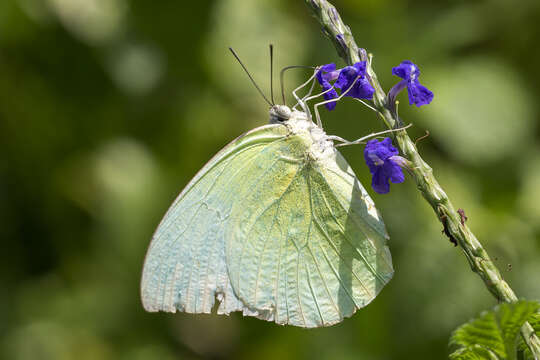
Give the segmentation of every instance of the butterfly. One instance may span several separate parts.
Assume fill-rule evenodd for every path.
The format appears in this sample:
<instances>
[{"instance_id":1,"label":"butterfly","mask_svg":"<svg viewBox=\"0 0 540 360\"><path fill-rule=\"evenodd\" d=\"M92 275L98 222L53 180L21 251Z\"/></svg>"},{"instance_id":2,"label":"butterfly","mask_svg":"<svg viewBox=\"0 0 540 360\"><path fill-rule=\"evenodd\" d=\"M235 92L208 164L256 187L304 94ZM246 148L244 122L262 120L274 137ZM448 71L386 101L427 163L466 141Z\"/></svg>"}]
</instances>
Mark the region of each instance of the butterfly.
<instances>
[{"instance_id":1,"label":"butterfly","mask_svg":"<svg viewBox=\"0 0 540 360\"><path fill-rule=\"evenodd\" d=\"M214 307L219 315L237 312L280 324L311 328L336 324L371 302L392 277L394 272L387 242L389 238L383 221L372 200L347 162L336 148L331 136L311 120L310 112L301 101L304 111L292 110L283 104L270 107L270 123L247 132L231 142L215 155L194 177L171 205L154 234L145 258L141 284L141 299L146 311L210 313Z\"/></svg>"}]
</instances>

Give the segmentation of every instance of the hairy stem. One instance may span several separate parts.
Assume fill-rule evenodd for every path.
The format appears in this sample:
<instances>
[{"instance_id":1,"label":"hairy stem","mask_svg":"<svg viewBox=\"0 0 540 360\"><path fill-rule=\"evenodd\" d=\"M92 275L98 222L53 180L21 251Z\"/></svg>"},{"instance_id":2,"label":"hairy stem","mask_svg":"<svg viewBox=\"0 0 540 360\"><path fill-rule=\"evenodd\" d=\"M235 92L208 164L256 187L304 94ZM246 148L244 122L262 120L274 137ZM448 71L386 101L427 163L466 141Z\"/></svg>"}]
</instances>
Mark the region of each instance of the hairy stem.
<instances>
[{"instance_id":1,"label":"hairy stem","mask_svg":"<svg viewBox=\"0 0 540 360\"><path fill-rule=\"evenodd\" d=\"M516 295L501 275L484 248L464 222L437 181L430 166L421 157L415 145L408 135L406 130L401 130L394 133L397 144L402 154L413 163L411 172L416 182L418 189L426 200L430 204L439 220L443 225L445 234L461 247L473 271L479 275L487 288L495 297L498 301L511 303L517 301ZM358 47L348 26L344 24L335 7L325 0L305 0L322 26L324 32L335 46L340 57L349 65L353 64L361 60L368 61L367 76L375 90L374 103L388 129L393 129L402 126L402 121L394 110L394 104L388 104L386 94L379 83L365 51ZM529 323L525 323L521 330L522 336L536 358L540 359L540 341Z\"/></svg>"}]
</instances>

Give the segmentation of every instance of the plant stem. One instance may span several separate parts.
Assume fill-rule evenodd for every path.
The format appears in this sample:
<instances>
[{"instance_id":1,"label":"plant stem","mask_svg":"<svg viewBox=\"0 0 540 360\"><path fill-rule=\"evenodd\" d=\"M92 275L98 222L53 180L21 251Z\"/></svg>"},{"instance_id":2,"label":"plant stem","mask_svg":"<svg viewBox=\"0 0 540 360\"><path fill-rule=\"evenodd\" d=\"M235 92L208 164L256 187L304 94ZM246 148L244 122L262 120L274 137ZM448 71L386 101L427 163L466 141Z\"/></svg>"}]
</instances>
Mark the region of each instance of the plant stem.
<instances>
[{"instance_id":1,"label":"plant stem","mask_svg":"<svg viewBox=\"0 0 540 360\"><path fill-rule=\"evenodd\" d=\"M406 130L399 130L394 135L401 153L413 164L411 171L420 192L433 209L436 215L443 225L445 234L461 247L473 271L479 275L487 288L495 297L498 301L511 303L517 301L517 297L500 273L479 241L465 224L434 176L431 167L422 159L415 145L408 135ZM368 61L367 76L375 90L373 101L386 126L390 129L401 127L403 122L394 110L394 104L388 104L386 94L380 85L366 53L363 49L359 49L348 26L344 24L335 7L325 0L305 0L322 26L324 32L335 46L340 57L349 65L353 64L361 60ZM540 360L540 342L530 324L526 322L521 329L522 336L533 354Z\"/></svg>"}]
</instances>

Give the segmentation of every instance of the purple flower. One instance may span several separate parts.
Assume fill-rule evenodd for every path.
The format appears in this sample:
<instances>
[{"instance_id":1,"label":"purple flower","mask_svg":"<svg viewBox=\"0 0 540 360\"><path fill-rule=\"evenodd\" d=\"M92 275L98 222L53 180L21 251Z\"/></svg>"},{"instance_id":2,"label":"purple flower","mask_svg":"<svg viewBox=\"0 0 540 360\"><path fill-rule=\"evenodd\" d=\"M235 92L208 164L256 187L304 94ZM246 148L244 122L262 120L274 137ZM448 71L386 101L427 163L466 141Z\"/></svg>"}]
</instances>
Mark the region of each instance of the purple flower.
<instances>
[{"instance_id":1,"label":"purple flower","mask_svg":"<svg viewBox=\"0 0 540 360\"><path fill-rule=\"evenodd\" d=\"M377 139L370 140L366 145L364 152L364 157L367 164L372 175L372 186L375 191L380 194L384 194L389 192L390 188L389 180L393 183L402 183L404 180L404 175L400 163L403 163L404 159L398 155L398 151L392 144L392 140L388 137L379 142Z\"/></svg>"},{"instance_id":2,"label":"purple flower","mask_svg":"<svg viewBox=\"0 0 540 360\"><path fill-rule=\"evenodd\" d=\"M365 76L366 70L366 61L360 61L352 66L348 66L341 69L337 69L334 63L323 65L316 74L317 80L325 92L323 96L325 100L331 100L339 97L335 88L339 89L342 93L346 92L345 96L348 96L360 99L372 99L374 90ZM333 110L338 102L325 103L328 110ZM336 80L333 85L329 82Z\"/></svg>"},{"instance_id":3,"label":"purple flower","mask_svg":"<svg viewBox=\"0 0 540 360\"><path fill-rule=\"evenodd\" d=\"M372 99L374 93L374 89L365 76L366 70L366 61L360 61L351 66L344 67L340 72L334 87L341 89L342 92L347 92L345 96L361 99Z\"/></svg>"},{"instance_id":4,"label":"purple flower","mask_svg":"<svg viewBox=\"0 0 540 360\"><path fill-rule=\"evenodd\" d=\"M428 104L432 101L434 94L428 89L419 83L418 78L421 72L415 64L408 60L404 60L396 67L392 68L392 74L404 79L394 86L390 91L388 95L391 103L394 103L394 100L398 93L406 86L408 91L409 103L410 105L414 104L418 107Z\"/></svg>"},{"instance_id":5,"label":"purple flower","mask_svg":"<svg viewBox=\"0 0 540 360\"><path fill-rule=\"evenodd\" d=\"M322 66L316 75L317 80L325 92L323 96L325 100L330 100L339 97L336 91L330 83L330 81L335 80L340 72L336 70L336 66L333 62ZM333 102L325 103L325 107L330 111L334 109L337 103L338 102Z\"/></svg>"}]
</instances>

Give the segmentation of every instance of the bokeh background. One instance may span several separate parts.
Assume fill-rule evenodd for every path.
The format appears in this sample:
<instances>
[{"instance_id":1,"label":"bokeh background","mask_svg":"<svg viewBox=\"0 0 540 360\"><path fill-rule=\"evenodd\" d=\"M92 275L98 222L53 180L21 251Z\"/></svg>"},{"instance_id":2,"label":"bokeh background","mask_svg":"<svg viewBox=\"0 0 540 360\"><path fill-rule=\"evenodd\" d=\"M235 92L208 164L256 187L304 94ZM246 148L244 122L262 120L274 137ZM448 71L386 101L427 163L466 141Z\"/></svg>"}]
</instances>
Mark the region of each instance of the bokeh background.
<instances>
[{"instance_id":1,"label":"bokeh background","mask_svg":"<svg viewBox=\"0 0 540 360\"><path fill-rule=\"evenodd\" d=\"M268 43L276 45L276 68L293 64L314 65L341 61L302 1L271 0L161 1L123 0L1 0L0 5L0 289L0 358L15 359L440 359L447 357L450 331L495 302L476 275L471 272L463 254L441 234L442 228L409 179L382 196L369 189L387 224L396 274L374 302L333 328L302 330L235 315L229 316L144 313L139 298L139 282L144 255L154 228L180 190L212 155L237 135L267 122L267 107L226 48L233 45L265 92L269 88ZM540 55L540 4L538 0L429 1L383 0L335 0L360 45L374 54L374 67L387 91L397 80L389 71L403 59L414 60L422 70L421 81L435 93L433 104L419 109L408 107L405 93L401 95L400 114L415 125L409 132L414 139L429 130L432 135L417 145L457 207L466 209L469 224L520 297L540 299L540 145L539 141ZM322 117L328 132L352 139L384 128L375 114L350 98ZM343 152L364 184L370 184L369 172L362 159L362 146L343 148ZM287 91L308 77L301 69L286 76Z\"/></svg>"}]
</instances>

